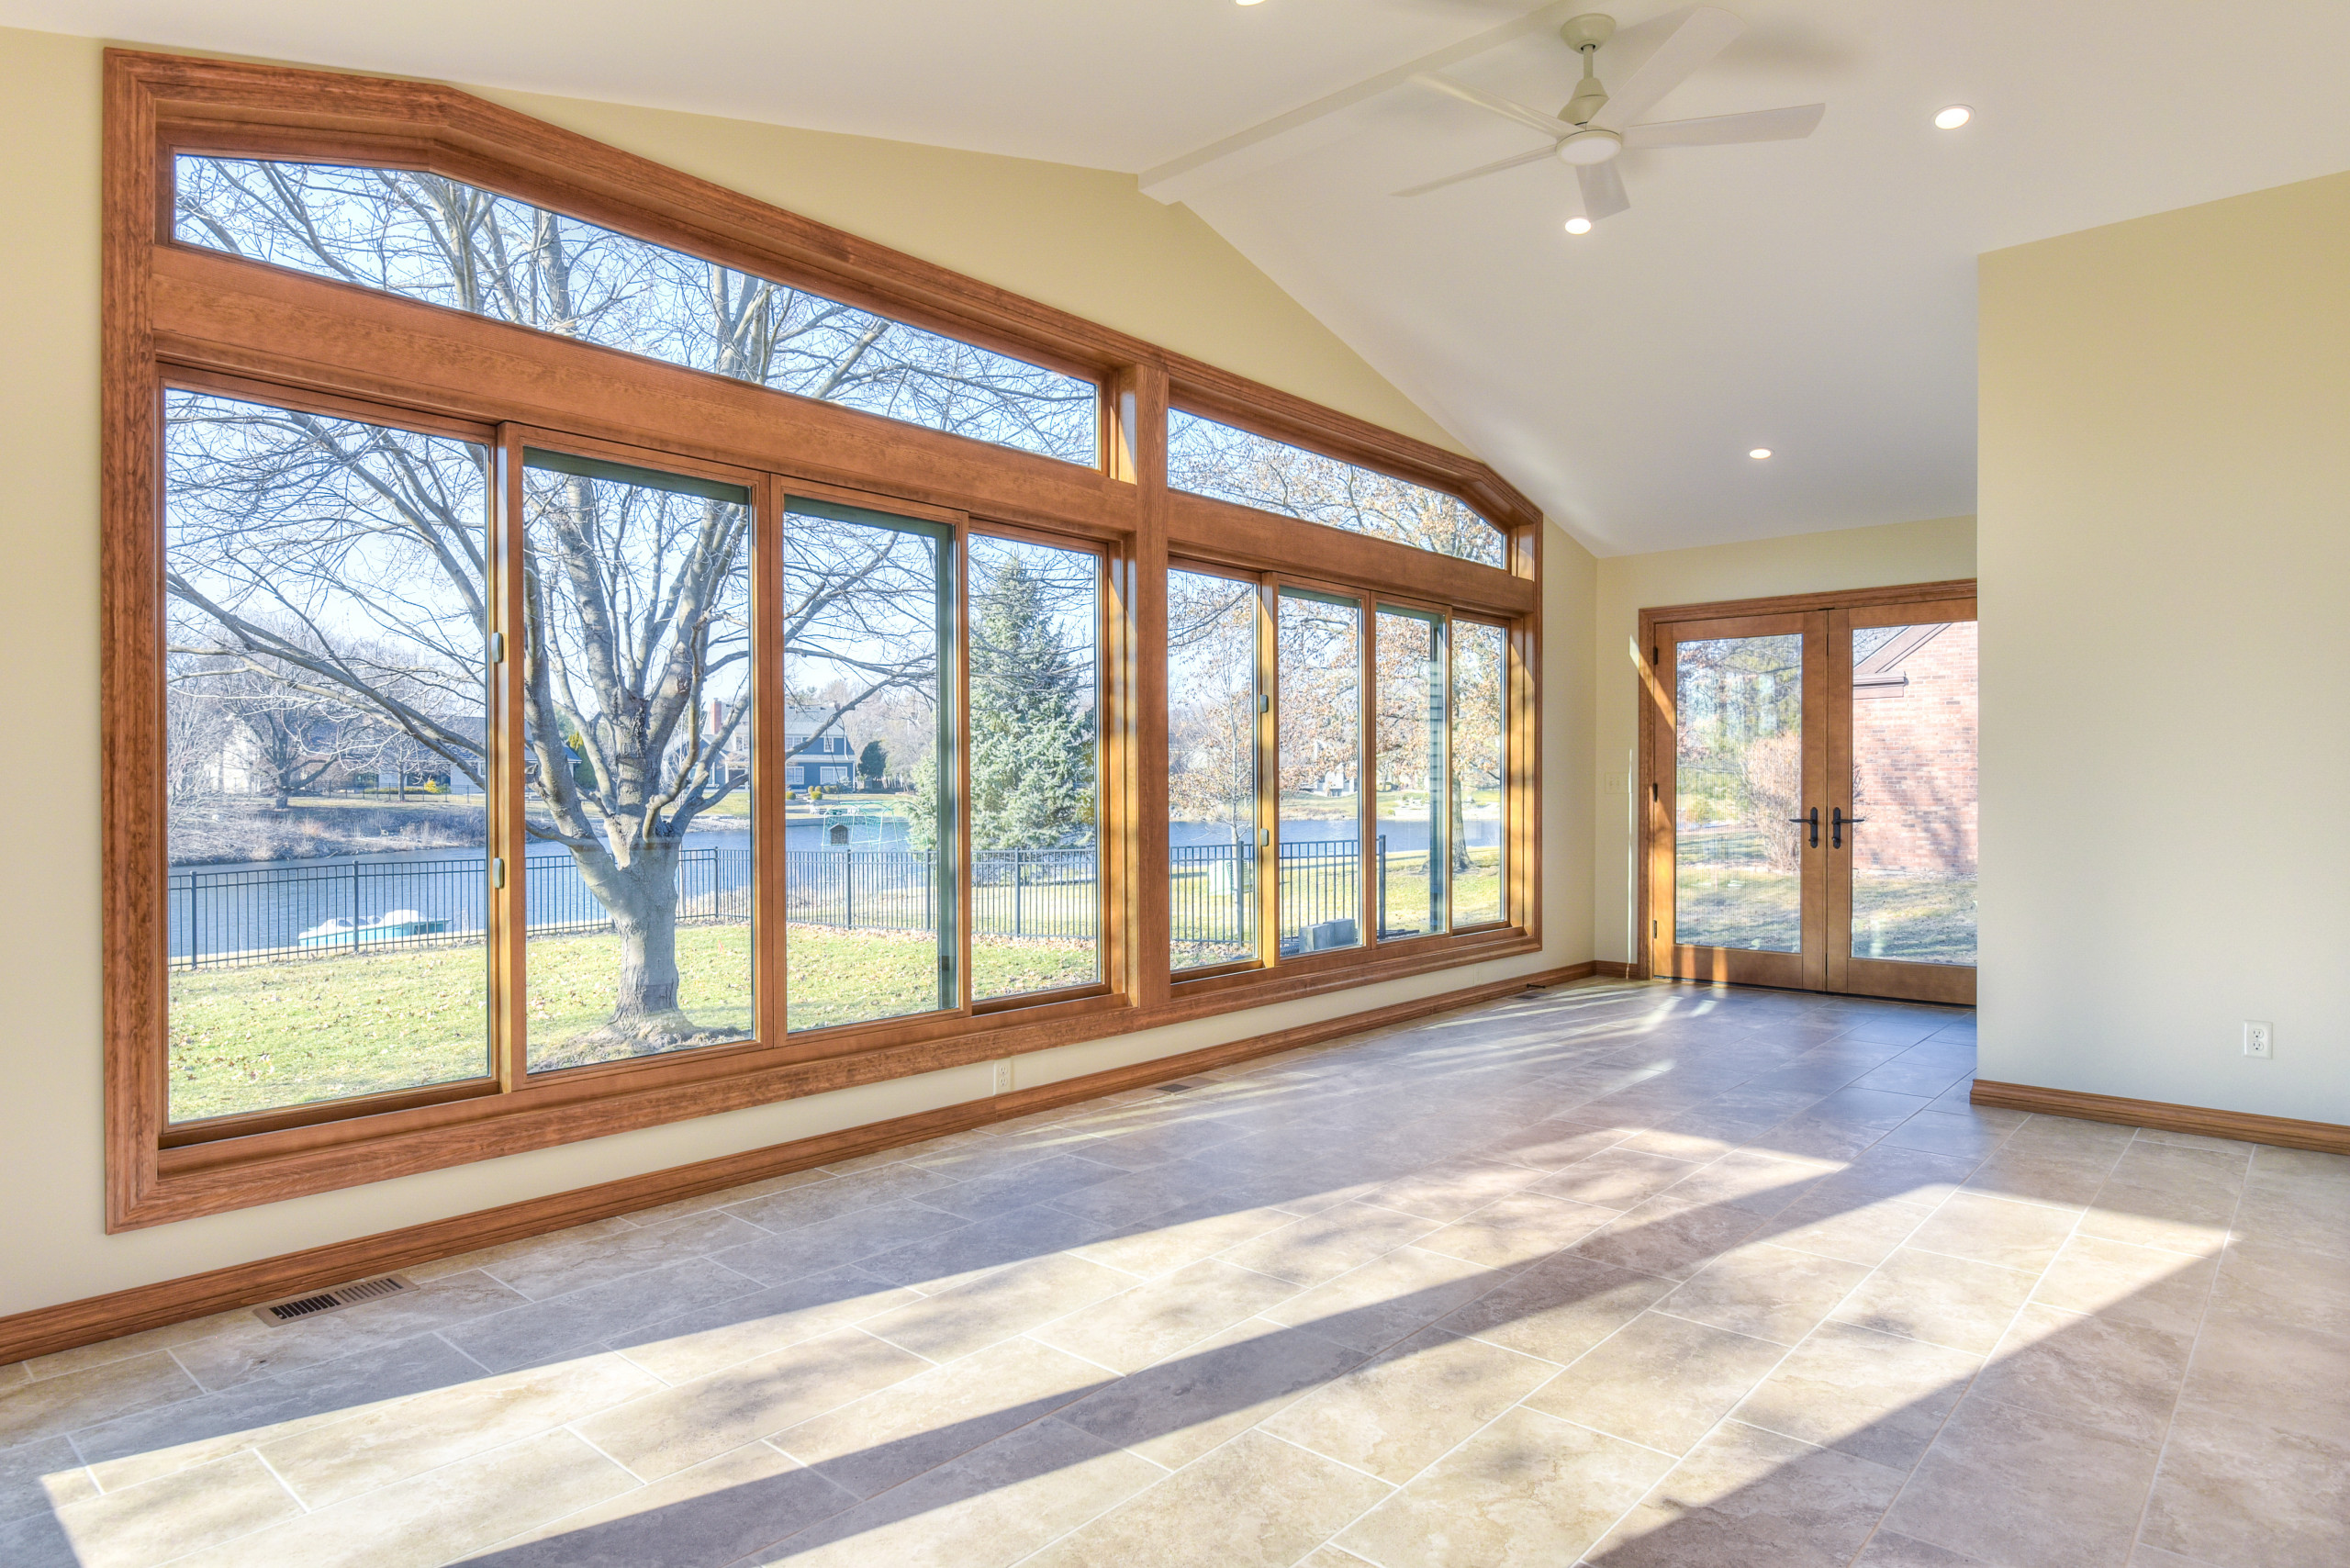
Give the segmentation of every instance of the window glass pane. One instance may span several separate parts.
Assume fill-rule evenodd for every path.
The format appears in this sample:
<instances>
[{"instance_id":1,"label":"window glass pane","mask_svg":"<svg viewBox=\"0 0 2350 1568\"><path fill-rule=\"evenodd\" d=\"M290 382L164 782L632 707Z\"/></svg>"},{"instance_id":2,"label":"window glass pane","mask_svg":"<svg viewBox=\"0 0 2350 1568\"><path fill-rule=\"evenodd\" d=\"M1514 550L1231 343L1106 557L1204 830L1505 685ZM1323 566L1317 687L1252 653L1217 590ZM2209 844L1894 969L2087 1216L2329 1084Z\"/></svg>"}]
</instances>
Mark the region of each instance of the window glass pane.
<instances>
[{"instance_id":1,"label":"window glass pane","mask_svg":"<svg viewBox=\"0 0 2350 1568\"><path fill-rule=\"evenodd\" d=\"M939 651L951 645L951 531L796 499L787 504L783 534L783 670L788 704L787 1008L792 1030L856 1023L957 1006L955 925L956 810L951 715L943 700ZM862 766L876 747L878 788L843 800L852 756Z\"/></svg>"},{"instance_id":2,"label":"window glass pane","mask_svg":"<svg viewBox=\"0 0 2350 1568\"><path fill-rule=\"evenodd\" d=\"M1452 778L1449 860L1454 929L1506 920L1505 895L1505 838L1507 634L1501 627L1457 620L1453 624Z\"/></svg>"},{"instance_id":3,"label":"window glass pane","mask_svg":"<svg viewBox=\"0 0 2350 1568\"><path fill-rule=\"evenodd\" d=\"M1800 868L1807 829L1791 820L1803 814L1802 634L1769 636L1687 640L1677 644L1675 689L1675 838L1674 942L1685 945L1794 953L1803 949Z\"/></svg>"},{"instance_id":4,"label":"window glass pane","mask_svg":"<svg viewBox=\"0 0 2350 1568\"><path fill-rule=\"evenodd\" d=\"M1168 484L1176 488L1499 567L1506 559L1501 532L1453 496L1178 410L1169 411Z\"/></svg>"},{"instance_id":5,"label":"window glass pane","mask_svg":"<svg viewBox=\"0 0 2350 1568\"><path fill-rule=\"evenodd\" d=\"M745 491L534 453L525 463L523 736L530 847L526 859L528 1058L534 1071L742 1040L753 1034L749 596L752 512Z\"/></svg>"},{"instance_id":6,"label":"window glass pane","mask_svg":"<svg viewBox=\"0 0 2350 1568\"><path fill-rule=\"evenodd\" d=\"M1438 617L1382 609L1377 615L1377 835L1374 847L1380 936L1387 938L1441 932L1446 928L1445 691L1443 621Z\"/></svg>"},{"instance_id":7,"label":"window glass pane","mask_svg":"<svg viewBox=\"0 0 2350 1568\"><path fill-rule=\"evenodd\" d=\"M1279 893L1281 952L1286 955L1360 946L1360 666L1361 608L1354 601L1286 589L1280 595L1278 618Z\"/></svg>"},{"instance_id":8,"label":"window glass pane","mask_svg":"<svg viewBox=\"0 0 2350 1568\"><path fill-rule=\"evenodd\" d=\"M974 534L968 543L969 798L972 892L972 993L974 1001L1092 983L1099 980L1098 665L1099 554Z\"/></svg>"},{"instance_id":9,"label":"window glass pane","mask_svg":"<svg viewBox=\"0 0 2350 1568\"><path fill-rule=\"evenodd\" d=\"M943 431L1091 466L1097 464L1098 388L1088 382L437 175L401 170L181 155L176 161L175 237L184 241L608 346Z\"/></svg>"},{"instance_id":10,"label":"window glass pane","mask_svg":"<svg viewBox=\"0 0 2350 1568\"><path fill-rule=\"evenodd\" d=\"M1256 768L1258 588L1254 583L1181 570L1169 571L1169 716L1170 895L1170 962L1177 970L1251 959L1256 957Z\"/></svg>"},{"instance_id":11,"label":"window glass pane","mask_svg":"<svg viewBox=\"0 0 2350 1568\"><path fill-rule=\"evenodd\" d=\"M1853 957L1959 965L1975 964L1977 830L1976 625L1969 622L1861 629L1852 632L1852 784L1851 953Z\"/></svg>"},{"instance_id":12,"label":"window glass pane","mask_svg":"<svg viewBox=\"0 0 2350 1568\"><path fill-rule=\"evenodd\" d=\"M486 453L464 442L177 391L167 395L165 435L165 778L169 857L169 1117L185 1121L476 1078L488 1072L484 767Z\"/></svg>"}]
</instances>

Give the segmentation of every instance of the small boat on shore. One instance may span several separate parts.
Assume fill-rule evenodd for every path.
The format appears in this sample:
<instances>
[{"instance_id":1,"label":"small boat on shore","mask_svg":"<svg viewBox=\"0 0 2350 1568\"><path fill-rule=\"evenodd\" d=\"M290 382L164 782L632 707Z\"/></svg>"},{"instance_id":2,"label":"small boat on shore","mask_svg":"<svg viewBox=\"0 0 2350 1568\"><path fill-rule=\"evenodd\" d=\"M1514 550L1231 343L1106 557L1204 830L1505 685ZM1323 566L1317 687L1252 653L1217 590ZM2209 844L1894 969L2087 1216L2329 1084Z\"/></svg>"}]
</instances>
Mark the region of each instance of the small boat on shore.
<instances>
[{"instance_id":1,"label":"small boat on shore","mask_svg":"<svg viewBox=\"0 0 2350 1568\"><path fill-rule=\"evenodd\" d=\"M446 919L429 918L415 910L394 910L357 924L344 918L332 918L297 935L297 946L305 948L350 946L444 933L448 925Z\"/></svg>"}]
</instances>

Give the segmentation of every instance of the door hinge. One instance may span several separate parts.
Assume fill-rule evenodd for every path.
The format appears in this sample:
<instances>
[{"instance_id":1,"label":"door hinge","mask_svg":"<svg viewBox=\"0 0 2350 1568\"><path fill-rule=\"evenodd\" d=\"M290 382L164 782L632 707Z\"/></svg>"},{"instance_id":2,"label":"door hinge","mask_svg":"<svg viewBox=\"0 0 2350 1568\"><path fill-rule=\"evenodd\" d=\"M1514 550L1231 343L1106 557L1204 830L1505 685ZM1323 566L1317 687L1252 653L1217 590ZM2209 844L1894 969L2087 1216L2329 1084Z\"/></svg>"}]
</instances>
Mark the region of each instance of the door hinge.
<instances>
[{"instance_id":1,"label":"door hinge","mask_svg":"<svg viewBox=\"0 0 2350 1568\"><path fill-rule=\"evenodd\" d=\"M1661 803L1660 786L1659 782L1651 782L1651 803Z\"/></svg>"},{"instance_id":2,"label":"door hinge","mask_svg":"<svg viewBox=\"0 0 2350 1568\"><path fill-rule=\"evenodd\" d=\"M1652 644L1651 653L1651 660L1652 666L1659 665L1661 661L1661 650L1659 646Z\"/></svg>"},{"instance_id":3,"label":"door hinge","mask_svg":"<svg viewBox=\"0 0 2350 1568\"><path fill-rule=\"evenodd\" d=\"M1660 933L1660 922L1656 920L1652 920L1651 926L1651 933L1652 938L1656 937Z\"/></svg>"}]
</instances>

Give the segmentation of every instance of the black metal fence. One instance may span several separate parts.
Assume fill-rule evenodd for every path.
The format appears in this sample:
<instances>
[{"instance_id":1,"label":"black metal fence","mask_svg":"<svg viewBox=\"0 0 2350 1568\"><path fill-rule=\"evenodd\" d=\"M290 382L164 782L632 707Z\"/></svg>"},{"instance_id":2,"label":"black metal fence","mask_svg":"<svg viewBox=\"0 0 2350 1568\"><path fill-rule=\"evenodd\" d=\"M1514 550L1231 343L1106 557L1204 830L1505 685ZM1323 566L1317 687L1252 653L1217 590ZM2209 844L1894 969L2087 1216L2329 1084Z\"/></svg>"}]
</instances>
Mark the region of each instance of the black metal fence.
<instances>
[{"instance_id":1,"label":"black metal fence","mask_svg":"<svg viewBox=\"0 0 2350 1568\"><path fill-rule=\"evenodd\" d=\"M487 914L485 861L478 856L426 860L330 861L220 869L178 868L169 875L170 961L173 969L206 969L364 952L428 948L482 941ZM785 913L789 922L848 929L924 931L935 924L939 886L934 854L873 846L837 846L785 852ZM1100 911L1098 851L1090 847L978 851L971 857L974 935L1091 941L1098 934ZM1246 844L1174 846L1169 855L1172 936L1177 943L1245 949L1253 944L1256 848ZM1337 928L1358 920L1359 843L1350 839L1284 843L1280 849L1283 946L1288 952L1360 940ZM753 902L752 854L741 848L695 847L680 851L678 919L688 924L747 920ZM610 928L610 916L566 853L526 859L527 931L533 935L590 934ZM1384 837L1377 841L1382 902L1387 864Z\"/></svg>"}]
</instances>

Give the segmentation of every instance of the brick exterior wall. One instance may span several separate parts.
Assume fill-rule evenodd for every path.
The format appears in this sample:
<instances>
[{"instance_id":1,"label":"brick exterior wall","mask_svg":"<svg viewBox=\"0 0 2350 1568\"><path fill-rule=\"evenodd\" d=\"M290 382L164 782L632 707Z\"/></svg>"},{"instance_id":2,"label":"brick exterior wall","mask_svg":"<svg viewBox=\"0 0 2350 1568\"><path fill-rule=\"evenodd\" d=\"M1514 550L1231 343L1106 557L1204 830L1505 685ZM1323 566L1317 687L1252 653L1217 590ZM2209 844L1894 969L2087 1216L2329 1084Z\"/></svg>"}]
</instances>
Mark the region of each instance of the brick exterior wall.
<instances>
[{"instance_id":1,"label":"brick exterior wall","mask_svg":"<svg viewBox=\"0 0 2350 1568\"><path fill-rule=\"evenodd\" d=\"M1855 870L1975 877L1978 847L1977 766L1977 630L1975 622L1951 623L1894 667L1908 680L1897 694L1856 697L1853 705L1854 813L1868 820L1855 834Z\"/></svg>"}]
</instances>

